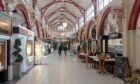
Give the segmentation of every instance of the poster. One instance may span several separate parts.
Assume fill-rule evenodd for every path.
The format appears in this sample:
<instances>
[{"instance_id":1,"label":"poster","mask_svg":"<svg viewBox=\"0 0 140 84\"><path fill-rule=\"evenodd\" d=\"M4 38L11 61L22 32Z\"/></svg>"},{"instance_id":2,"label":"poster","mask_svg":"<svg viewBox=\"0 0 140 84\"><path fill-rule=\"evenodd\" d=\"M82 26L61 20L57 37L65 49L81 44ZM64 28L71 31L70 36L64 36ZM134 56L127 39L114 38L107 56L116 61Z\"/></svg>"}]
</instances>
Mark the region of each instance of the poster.
<instances>
[{"instance_id":1,"label":"poster","mask_svg":"<svg viewBox=\"0 0 140 84\"><path fill-rule=\"evenodd\" d=\"M0 34L4 34L9 35L11 34L11 18L7 15L2 12L0 12Z\"/></svg>"}]
</instances>

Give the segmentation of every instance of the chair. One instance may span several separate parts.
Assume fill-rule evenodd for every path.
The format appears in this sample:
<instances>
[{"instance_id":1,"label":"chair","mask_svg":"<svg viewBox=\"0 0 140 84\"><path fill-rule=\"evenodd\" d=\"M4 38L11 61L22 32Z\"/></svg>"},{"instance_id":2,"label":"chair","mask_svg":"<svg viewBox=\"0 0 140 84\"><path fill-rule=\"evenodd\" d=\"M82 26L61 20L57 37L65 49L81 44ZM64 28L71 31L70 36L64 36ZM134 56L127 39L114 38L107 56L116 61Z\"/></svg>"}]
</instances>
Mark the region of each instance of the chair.
<instances>
[{"instance_id":1,"label":"chair","mask_svg":"<svg viewBox=\"0 0 140 84\"><path fill-rule=\"evenodd\" d=\"M102 54L98 56L99 62L99 73L105 73L105 53L102 53Z\"/></svg>"}]
</instances>

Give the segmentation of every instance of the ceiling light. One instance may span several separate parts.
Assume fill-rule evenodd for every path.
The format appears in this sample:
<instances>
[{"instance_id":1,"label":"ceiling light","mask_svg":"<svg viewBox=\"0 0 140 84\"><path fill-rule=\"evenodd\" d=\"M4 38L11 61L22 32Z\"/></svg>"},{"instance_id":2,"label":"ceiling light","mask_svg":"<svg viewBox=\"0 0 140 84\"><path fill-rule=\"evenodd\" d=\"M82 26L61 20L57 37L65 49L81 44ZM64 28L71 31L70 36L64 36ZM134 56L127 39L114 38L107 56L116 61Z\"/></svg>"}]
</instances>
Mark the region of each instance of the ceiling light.
<instances>
[{"instance_id":1,"label":"ceiling light","mask_svg":"<svg viewBox=\"0 0 140 84\"><path fill-rule=\"evenodd\" d=\"M64 29L65 28L66 28L68 24L65 22L63 24Z\"/></svg>"},{"instance_id":2,"label":"ceiling light","mask_svg":"<svg viewBox=\"0 0 140 84\"><path fill-rule=\"evenodd\" d=\"M64 31L64 26L59 26L58 29L58 31Z\"/></svg>"}]
</instances>

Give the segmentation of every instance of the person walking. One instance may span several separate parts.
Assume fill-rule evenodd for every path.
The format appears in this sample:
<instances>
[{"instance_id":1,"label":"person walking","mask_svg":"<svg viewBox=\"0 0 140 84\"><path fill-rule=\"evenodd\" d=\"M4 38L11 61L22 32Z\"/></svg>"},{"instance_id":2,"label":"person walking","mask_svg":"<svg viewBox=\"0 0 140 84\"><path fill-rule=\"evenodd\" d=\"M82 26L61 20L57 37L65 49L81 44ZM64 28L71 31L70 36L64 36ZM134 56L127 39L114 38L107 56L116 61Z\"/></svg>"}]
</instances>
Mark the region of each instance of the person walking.
<instances>
[{"instance_id":1,"label":"person walking","mask_svg":"<svg viewBox=\"0 0 140 84\"><path fill-rule=\"evenodd\" d=\"M65 56L67 55L67 45L64 45L63 48Z\"/></svg>"},{"instance_id":2,"label":"person walking","mask_svg":"<svg viewBox=\"0 0 140 84\"><path fill-rule=\"evenodd\" d=\"M62 44L60 44L58 49L58 53L60 57L61 56L62 46Z\"/></svg>"},{"instance_id":3,"label":"person walking","mask_svg":"<svg viewBox=\"0 0 140 84\"><path fill-rule=\"evenodd\" d=\"M48 47L48 52L51 53L51 44L49 42Z\"/></svg>"}]
</instances>

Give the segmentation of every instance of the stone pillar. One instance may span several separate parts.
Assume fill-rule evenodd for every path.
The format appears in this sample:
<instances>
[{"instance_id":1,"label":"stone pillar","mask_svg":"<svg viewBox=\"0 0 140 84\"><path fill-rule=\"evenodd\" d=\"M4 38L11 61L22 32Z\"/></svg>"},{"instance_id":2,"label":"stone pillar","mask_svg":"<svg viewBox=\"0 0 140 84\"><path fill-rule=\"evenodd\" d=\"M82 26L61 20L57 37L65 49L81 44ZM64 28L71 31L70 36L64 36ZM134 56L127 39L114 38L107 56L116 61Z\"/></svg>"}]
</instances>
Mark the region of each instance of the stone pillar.
<instances>
[{"instance_id":1,"label":"stone pillar","mask_svg":"<svg viewBox=\"0 0 140 84\"><path fill-rule=\"evenodd\" d=\"M127 46L128 50L128 54L127 52L130 64L133 68L136 68L136 45L135 44L136 40L135 35L136 35L136 31L135 30L132 30L128 31L128 46L127 44L128 48Z\"/></svg>"}]
</instances>

